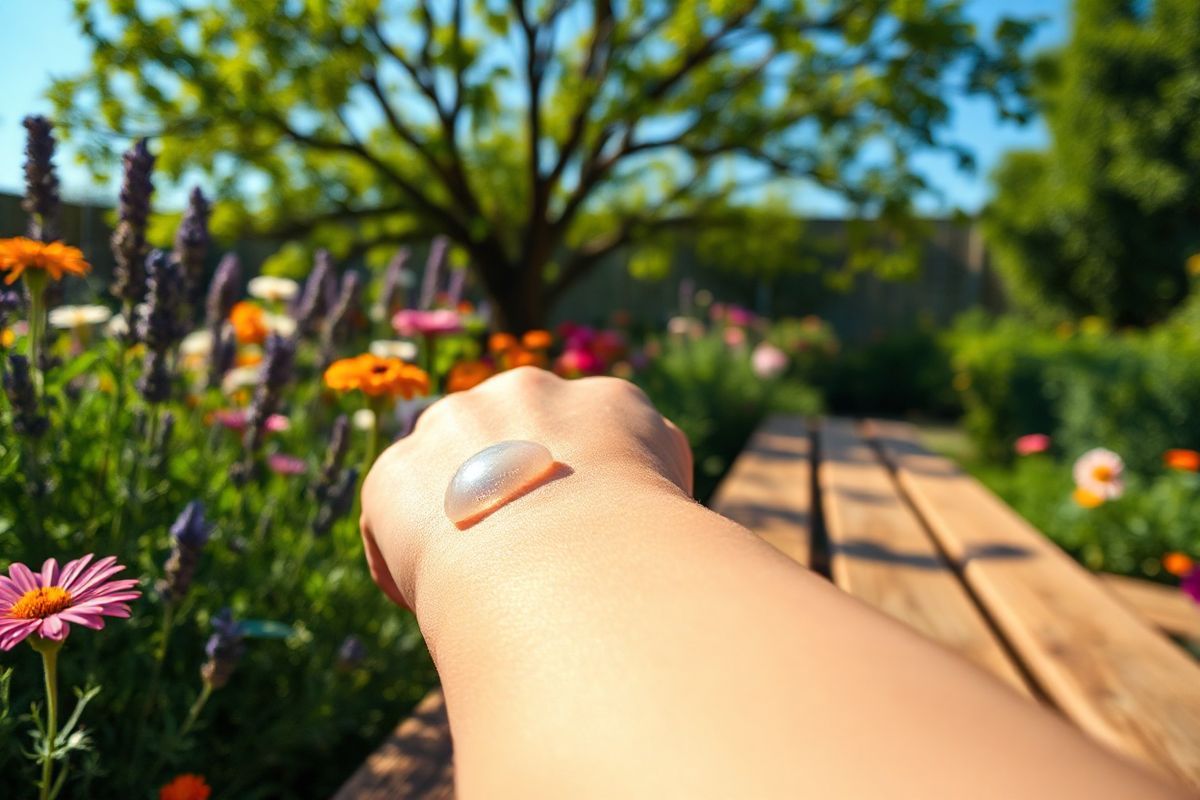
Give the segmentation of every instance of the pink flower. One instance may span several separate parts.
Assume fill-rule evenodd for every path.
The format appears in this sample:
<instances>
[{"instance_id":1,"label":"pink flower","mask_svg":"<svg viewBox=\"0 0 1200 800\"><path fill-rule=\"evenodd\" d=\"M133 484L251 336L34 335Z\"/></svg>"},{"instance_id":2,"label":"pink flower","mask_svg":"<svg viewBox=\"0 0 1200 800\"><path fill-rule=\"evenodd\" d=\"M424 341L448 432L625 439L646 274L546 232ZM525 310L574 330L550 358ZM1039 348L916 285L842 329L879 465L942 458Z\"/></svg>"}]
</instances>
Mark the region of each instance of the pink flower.
<instances>
[{"instance_id":1,"label":"pink flower","mask_svg":"<svg viewBox=\"0 0 1200 800\"><path fill-rule=\"evenodd\" d=\"M277 474L290 476L302 474L307 471L307 463L302 459L291 455L275 453L268 456L267 460L268 466L271 470Z\"/></svg>"},{"instance_id":2,"label":"pink flower","mask_svg":"<svg viewBox=\"0 0 1200 800\"><path fill-rule=\"evenodd\" d=\"M1180 586L1181 590L1195 602L1200 603L1200 566L1195 566L1187 573L1182 577Z\"/></svg>"},{"instance_id":3,"label":"pink flower","mask_svg":"<svg viewBox=\"0 0 1200 800\"><path fill-rule=\"evenodd\" d=\"M1038 433L1034 433L1021 436L1014 442L1014 450L1018 455L1025 456L1036 454L1043 453L1049 450L1051 445L1051 439L1049 435Z\"/></svg>"},{"instance_id":4,"label":"pink flower","mask_svg":"<svg viewBox=\"0 0 1200 800\"><path fill-rule=\"evenodd\" d=\"M109 580L125 567L116 563L115 557L104 558L89 566L95 555L89 554L66 564L61 571L55 559L46 559L39 574L34 573L24 564L15 561L10 567L8 577L0 576L0 650L10 650L30 635L56 641L66 640L72 622L97 630L104 627L103 616L126 618L131 614L126 603L140 596L140 592L131 589L138 583L135 579Z\"/></svg>"},{"instance_id":5,"label":"pink flower","mask_svg":"<svg viewBox=\"0 0 1200 800\"><path fill-rule=\"evenodd\" d=\"M1121 477L1124 467L1123 461L1118 454L1103 448L1094 448L1081 455L1073 467L1073 474L1077 487L1095 496L1105 500L1118 499L1124 492L1124 485Z\"/></svg>"},{"instance_id":6,"label":"pink flower","mask_svg":"<svg viewBox=\"0 0 1200 800\"><path fill-rule=\"evenodd\" d=\"M604 371L604 365L600 358L588 350L575 348L566 350L560 355L555 364L555 371L562 375L572 377L583 375L598 375Z\"/></svg>"},{"instance_id":7,"label":"pink flower","mask_svg":"<svg viewBox=\"0 0 1200 800\"><path fill-rule=\"evenodd\" d=\"M738 348L745 344L746 340L746 334L743 328L730 326L726 328L723 333L723 339L726 345L731 348Z\"/></svg>"},{"instance_id":8,"label":"pink flower","mask_svg":"<svg viewBox=\"0 0 1200 800\"><path fill-rule=\"evenodd\" d=\"M724 317L727 324L738 326L747 327L753 324L756 320L756 315L747 309L734 305L729 305L725 307Z\"/></svg>"},{"instance_id":9,"label":"pink flower","mask_svg":"<svg viewBox=\"0 0 1200 800\"><path fill-rule=\"evenodd\" d=\"M214 412L214 419L224 427L230 430L240 432L244 430L248 423L249 413L247 409L220 409ZM279 432L288 430L291 426L290 421L286 416L279 414L272 414L265 420L265 429L269 432Z\"/></svg>"},{"instance_id":10,"label":"pink flower","mask_svg":"<svg viewBox=\"0 0 1200 800\"><path fill-rule=\"evenodd\" d=\"M767 342L761 342L753 350L751 356L751 362L754 373L761 379L774 379L783 373L788 365L788 357L781 349Z\"/></svg>"},{"instance_id":11,"label":"pink flower","mask_svg":"<svg viewBox=\"0 0 1200 800\"><path fill-rule=\"evenodd\" d=\"M597 332L591 346L592 352L604 362L613 362L623 355L626 349L626 343L623 336L619 332L610 330L602 330Z\"/></svg>"},{"instance_id":12,"label":"pink flower","mask_svg":"<svg viewBox=\"0 0 1200 800\"><path fill-rule=\"evenodd\" d=\"M426 310L406 309L397 312L392 319L393 328L403 337L410 337L419 335L430 336L460 332L463 328L462 319L458 312L444 309L436 310Z\"/></svg>"}]
</instances>

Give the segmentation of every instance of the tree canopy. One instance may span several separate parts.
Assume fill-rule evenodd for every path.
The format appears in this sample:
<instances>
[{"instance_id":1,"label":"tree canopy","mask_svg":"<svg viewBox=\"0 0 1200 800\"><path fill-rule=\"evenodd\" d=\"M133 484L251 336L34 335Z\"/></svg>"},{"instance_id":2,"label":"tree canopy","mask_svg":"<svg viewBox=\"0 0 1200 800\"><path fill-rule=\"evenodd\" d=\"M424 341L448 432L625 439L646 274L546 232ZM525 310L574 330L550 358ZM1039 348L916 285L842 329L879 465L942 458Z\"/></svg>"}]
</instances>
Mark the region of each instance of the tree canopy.
<instances>
[{"instance_id":1,"label":"tree canopy","mask_svg":"<svg viewBox=\"0 0 1200 800\"><path fill-rule=\"evenodd\" d=\"M496 304L503 325L517 330L540 324L555 299L602 259L623 248L648 248L647 263L680 228L737 235L747 208L794 185L817 185L841 194L859 213L892 223L901 250L913 236L909 199L924 185L908 159L920 148L949 148L968 163L970 153L944 138L951 94L990 94L1003 115L1021 116L1024 80L1019 51L1030 25L1005 19L985 43L956 2L924 0L316 0L141 3L129 0L77 1L75 14L94 52L88 73L58 81L52 90L61 123L97 168L109 163L125 136L156 138L160 165L173 179L203 173L218 192L214 223L229 233L301 238L345 257L385 258L398 244L446 234ZM857 269L868 261L860 254L847 262Z\"/></svg>"},{"instance_id":2,"label":"tree canopy","mask_svg":"<svg viewBox=\"0 0 1200 800\"><path fill-rule=\"evenodd\" d=\"M1049 151L1013 153L996 172L997 196L988 214L988 234L999 265L1019 301L1044 315L1098 315L1118 324L1147 324L1162 318L1187 293L1186 259L1200 247L1200 6L1193 0L1077 0L1072 37L1064 48L1043 58L1035 72L1035 95L1043 105L1052 140Z\"/></svg>"}]
</instances>

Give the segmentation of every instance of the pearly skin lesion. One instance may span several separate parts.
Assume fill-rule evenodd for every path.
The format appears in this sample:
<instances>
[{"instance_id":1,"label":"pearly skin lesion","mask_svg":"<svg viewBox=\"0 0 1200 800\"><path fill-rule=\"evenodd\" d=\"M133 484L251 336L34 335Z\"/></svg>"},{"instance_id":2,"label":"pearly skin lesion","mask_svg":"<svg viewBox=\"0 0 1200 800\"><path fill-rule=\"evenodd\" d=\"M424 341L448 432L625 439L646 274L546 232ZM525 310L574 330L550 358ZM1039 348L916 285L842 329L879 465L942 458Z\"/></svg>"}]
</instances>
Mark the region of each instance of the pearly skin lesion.
<instances>
[{"instance_id":1,"label":"pearly skin lesion","mask_svg":"<svg viewBox=\"0 0 1200 800\"><path fill-rule=\"evenodd\" d=\"M555 468L555 459L546 447L538 443L522 440L509 440L492 445L472 456L462 463L447 487L444 508L447 517L460 528L465 528L511 500L525 493L550 474Z\"/></svg>"}]
</instances>

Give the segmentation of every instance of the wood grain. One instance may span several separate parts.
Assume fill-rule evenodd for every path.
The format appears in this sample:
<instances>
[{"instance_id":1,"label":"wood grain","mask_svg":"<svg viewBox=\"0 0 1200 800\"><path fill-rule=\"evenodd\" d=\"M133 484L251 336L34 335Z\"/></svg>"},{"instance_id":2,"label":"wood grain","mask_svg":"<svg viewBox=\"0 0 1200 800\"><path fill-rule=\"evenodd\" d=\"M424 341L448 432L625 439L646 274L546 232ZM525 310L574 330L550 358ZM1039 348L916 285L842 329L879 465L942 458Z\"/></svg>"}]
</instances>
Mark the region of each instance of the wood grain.
<instances>
[{"instance_id":1,"label":"wood grain","mask_svg":"<svg viewBox=\"0 0 1200 800\"><path fill-rule=\"evenodd\" d=\"M802 417L777 415L768 418L755 433L718 488L710 505L715 510L753 531L781 551L807 567L811 563L812 480L810 438L807 424Z\"/></svg>"},{"instance_id":2,"label":"wood grain","mask_svg":"<svg viewBox=\"0 0 1200 800\"><path fill-rule=\"evenodd\" d=\"M452 743L443 695L440 690L434 690L420 702L410 717L403 721L395 731L364 763L339 790L332 800L387 800L419 798L423 800L440 800L454 797L452 751Z\"/></svg>"},{"instance_id":3,"label":"wood grain","mask_svg":"<svg viewBox=\"0 0 1200 800\"><path fill-rule=\"evenodd\" d=\"M837 586L972 661L1023 694L1030 695L1029 687L957 576L900 493L887 468L849 420L826 420L819 429L821 459L818 476L830 549L831 577Z\"/></svg>"},{"instance_id":4,"label":"wood grain","mask_svg":"<svg viewBox=\"0 0 1200 800\"><path fill-rule=\"evenodd\" d=\"M915 429L906 424L875 422L869 426L897 474L900 483L929 526L1042 692L1075 724L1101 742L1200 790L1200 668L1185 652L1144 622L1091 575L995 496L945 458L929 454L918 442Z\"/></svg>"},{"instance_id":5,"label":"wood grain","mask_svg":"<svg viewBox=\"0 0 1200 800\"><path fill-rule=\"evenodd\" d=\"M1168 634L1200 642L1200 606L1176 588L1144 580L1111 574L1102 574L1101 578L1106 586L1123 602L1130 607L1144 620Z\"/></svg>"}]
</instances>

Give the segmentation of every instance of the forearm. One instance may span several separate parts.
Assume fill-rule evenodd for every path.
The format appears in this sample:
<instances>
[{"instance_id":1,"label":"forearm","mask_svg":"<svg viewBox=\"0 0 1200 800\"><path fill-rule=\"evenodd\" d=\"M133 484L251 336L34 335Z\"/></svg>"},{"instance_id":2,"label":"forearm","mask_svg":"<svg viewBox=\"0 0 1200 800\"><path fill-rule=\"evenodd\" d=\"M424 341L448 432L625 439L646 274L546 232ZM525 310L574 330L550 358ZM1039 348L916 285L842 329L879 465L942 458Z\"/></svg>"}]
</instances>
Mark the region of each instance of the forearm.
<instances>
[{"instance_id":1,"label":"forearm","mask_svg":"<svg viewBox=\"0 0 1200 800\"><path fill-rule=\"evenodd\" d=\"M961 661L837 591L740 528L688 500L664 481L640 480L611 469L555 481L432 549L420 565L412 590L414 606L442 676L455 737L457 778L462 796L779 796L956 795L968 784L974 796L1152 796L1158 788L1136 771L1102 755L1063 725Z\"/></svg>"}]
</instances>

